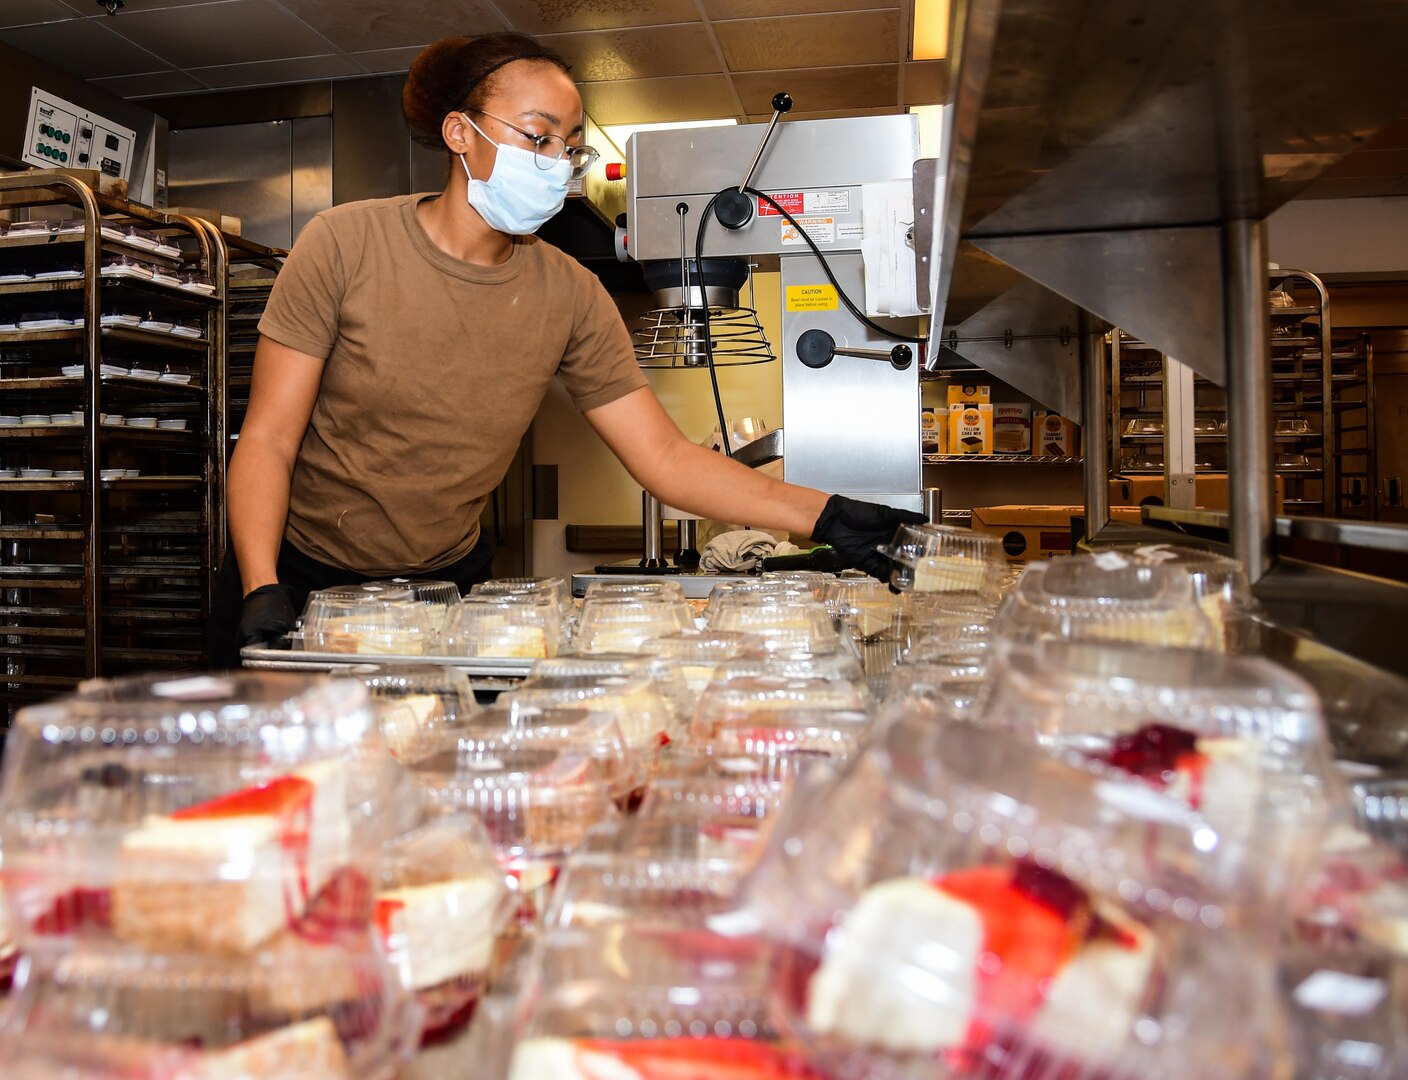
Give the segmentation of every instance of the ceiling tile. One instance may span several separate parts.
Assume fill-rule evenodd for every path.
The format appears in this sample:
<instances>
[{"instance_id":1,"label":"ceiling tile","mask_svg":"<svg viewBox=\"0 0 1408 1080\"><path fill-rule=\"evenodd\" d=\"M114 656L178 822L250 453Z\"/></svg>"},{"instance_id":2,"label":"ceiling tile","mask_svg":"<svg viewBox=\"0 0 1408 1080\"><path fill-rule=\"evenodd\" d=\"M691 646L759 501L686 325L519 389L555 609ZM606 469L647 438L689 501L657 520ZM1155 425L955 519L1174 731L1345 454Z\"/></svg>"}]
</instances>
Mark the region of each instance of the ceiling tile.
<instances>
[{"instance_id":1,"label":"ceiling tile","mask_svg":"<svg viewBox=\"0 0 1408 1080\"><path fill-rule=\"evenodd\" d=\"M590 82L717 73L723 70L715 50L702 23L545 36L541 42L558 50L571 65L573 77L580 82Z\"/></svg>"},{"instance_id":2,"label":"ceiling tile","mask_svg":"<svg viewBox=\"0 0 1408 1080\"><path fill-rule=\"evenodd\" d=\"M587 83L581 87L585 108L594 121L601 125L705 119L737 115L737 106L726 79L722 74L664 79L648 79Z\"/></svg>"},{"instance_id":3,"label":"ceiling tile","mask_svg":"<svg viewBox=\"0 0 1408 1080\"><path fill-rule=\"evenodd\" d=\"M335 47L349 52L383 50L395 47L421 46L450 35L476 35L509 29L490 3L480 0L302 0L279 0L282 6L324 35Z\"/></svg>"},{"instance_id":4,"label":"ceiling tile","mask_svg":"<svg viewBox=\"0 0 1408 1080\"><path fill-rule=\"evenodd\" d=\"M804 112L849 111L897 107L898 63L863 67L842 67L825 69L752 72L733 75L733 81L749 115L771 113L768 104L776 91L784 90L791 94L798 110Z\"/></svg>"},{"instance_id":5,"label":"ceiling tile","mask_svg":"<svg viewBox=\"0 0 1408 1080\"><path fill-rule=\"evenodd\" d=\"M584 30L613 29L700 21L699 11L692 0L498 0L497 6L515 29L528 34L550 34Z\"/></svg>"},{"instance_id":6,"label":"ceiling tile","mask_svg":"<svg viewBox=\"0 0 1408 1080\"><path fill-rule=\"evenodd\" d=\"M948 61L923 61L921 62L905 62L904 67L904 88L905 104L910 105L943 103L946 99L948 88Z\"/></svg>"},{"instance_id":7,"label":"ceiling tile","mask_svg":"<svg viewBox=\"0 0 1408 1080\"><path fill-rule=\"evenodd\" d=\"M392 73L408 71L411 63L422 50L424 45L390 49L353 52L348 54L371 73Z\"/></svg>"},{"instance_id":8,"label":"ceiling tile","mask_svg":"<svg viewBox=\"0 0 1408 1080\"><path fill-rule=\"evenodd\" d=\"M136 12L109 19L124 37L168 61L173 66L184 69L326 54L332 50L328 42L304 23L267 0L232 0L228 2Z\"/></svg>"},{"instance_id":9,"label":"ceiling tile","mask_svg":"<svg viewBox=\"0 0 1408 1080\"><path fill-rule=\"evenodd\" d=\"M362 75L367 73L359 64L340 54L266 61L243 64L197 68L191 69L190 74L213 88L226 88L286 84Z\"/></svg>"},{"instance_id":10,"label":"ceiling tile","mask_svg":"<svg viewBox=\"0 0 1408 1080\"><path fill-rule=\"evenodd\" d=\"M117 96L130 99L196 92L207 88L204 84L180 72L168 70L158 72L93 80L94 85Z\"/></svg>"},{"instance_id":11,"label":"ceiling tile","mask_svg":"<svg viewBox=\"0 0 1408 1080\"><path fill-rule=\"evenodd\" d=\"M79 19L0 31L0 39L20 50L85 79L151 72L168 68L167 63L109 30L106 25L112 20L105 18Z\"/></svg>"},{"instance_id":12,"label":"ceiling tile","mask_svg":"<svg viewBox=\"0 0 1408 1080\"><path fill-rule=\"evenodd\" d=\"M905 111L897 106L885 106L880 108L827 110L808 112L791 111L787 115L786 122L839 119L872 116L881 116L901 114ZM771 118L771 112L763 114L751 114L747 117L746 124L767 123Z\"/></svg>"},{"instance_id":13,"label":"ceiling tile","mask_svg":"<svg viewBox=\"0 0 1408 1080\"><path fill-rule=\"evenodd\" d=\"M867 64L897 63L901 57L897 12L891 11L794 16L715 23L714 28L730 71L736 72Z\"/></svg>"},{"instance_id":14,"label":"ceiling tile","mask_svg":"<svg viewBox=\"0 0 1408 1080\"><path fill-rule=\"evenodd\" d=\"M840 11L855 11L897 8L895 0L703 0L708 17L715 21L774 17L788 15Z\"/></svg>"},{"instance_id":15,"label":"ceiling tile","mask_svg":"<svg viewBox=\"0 0 1408 1080\"><path fill-rule=\"evenodd\" d=\"M71 19L86 12L81 12L59 0L0 0L0 27L9 27Z\"/></svg>"}]
</instances>

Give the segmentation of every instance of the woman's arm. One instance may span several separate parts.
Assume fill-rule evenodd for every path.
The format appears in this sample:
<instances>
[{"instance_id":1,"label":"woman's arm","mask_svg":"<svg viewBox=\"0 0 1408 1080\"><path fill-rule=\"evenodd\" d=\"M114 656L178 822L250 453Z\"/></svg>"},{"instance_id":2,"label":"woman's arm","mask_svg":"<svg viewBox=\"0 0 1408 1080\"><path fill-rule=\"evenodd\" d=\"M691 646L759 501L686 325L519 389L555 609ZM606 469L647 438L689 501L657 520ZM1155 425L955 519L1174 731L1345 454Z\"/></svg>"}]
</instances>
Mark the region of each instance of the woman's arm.
<instances>
[{"instance_id":1,"label":"woman's arm","mask_svg":"<svg viewBox=\"0 0 1408 1080\"><path fill-rule=\"evenodd\" d=\"M246 596L261 586L277 583L276 562L288 512L291 474L317 397L325 361L262 336L256 349L249 405L228 473L228 516L230 533Z\"/></svg>"},{"instance_id":2,"label":"woman's arm","mask_svg":"<svg viewBox=\"0 0 1408 1080\"><path fill-rule=\"evenodd\" d=\"M797 536L809 536L828 501L827 493L778 481L707 448L690 442L673 422L651 389L645 386L583 415L638 483L668 505L706 517L764 528L785 530Z\"/></svg>"}]
</instances>

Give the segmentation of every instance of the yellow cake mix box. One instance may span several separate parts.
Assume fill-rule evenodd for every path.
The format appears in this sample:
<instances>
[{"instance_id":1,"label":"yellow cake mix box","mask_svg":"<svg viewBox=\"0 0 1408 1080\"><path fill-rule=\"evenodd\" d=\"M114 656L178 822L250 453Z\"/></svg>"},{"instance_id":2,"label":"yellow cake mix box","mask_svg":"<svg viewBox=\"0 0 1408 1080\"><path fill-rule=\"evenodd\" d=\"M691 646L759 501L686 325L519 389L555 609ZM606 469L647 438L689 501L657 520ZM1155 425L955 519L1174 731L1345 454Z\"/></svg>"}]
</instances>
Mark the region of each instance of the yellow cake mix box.
<instances>
[{"instance_id":1,"label":"yellow cake mix box","mask_svg":"<svg viewBox=\"0 0 1408 1080\"><path fill-rule=\"evenodd\" d=\"M951 405L949 412L949 426L948 453L953 454L991 454L993 450L993 408L991 404Z\"/></svg>"}]
</instances>

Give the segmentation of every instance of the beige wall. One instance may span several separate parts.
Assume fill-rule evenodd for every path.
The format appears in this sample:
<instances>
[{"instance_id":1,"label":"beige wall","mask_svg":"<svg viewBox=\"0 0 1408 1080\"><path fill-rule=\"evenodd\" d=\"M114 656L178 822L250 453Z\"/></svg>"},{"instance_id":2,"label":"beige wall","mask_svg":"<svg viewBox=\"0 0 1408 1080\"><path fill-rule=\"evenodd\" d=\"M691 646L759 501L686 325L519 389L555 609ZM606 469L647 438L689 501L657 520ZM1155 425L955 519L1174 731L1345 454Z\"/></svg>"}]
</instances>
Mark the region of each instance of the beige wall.
<instances>
[{"instance_id":1,"label":"beige wall","mask_svg":"<svg viewBox=\"0 0 1408 1080\"><path fill-rule=\"evenodd\" d=\"M554 384L536 417L531 431L533 460L538 465L553 464L558 467L559 519L533 522L533 574L567 574L586 570L605 557L599 555L569 554L564 545L567 524L639 524L641 490L578 413L560 387ZM694 442L706 439L717 424L708 374L703 370L647 371L650 384L684 434ZM728 417L759 415L771 426L783 425L780 362L718 369L721 398ZM755 300L765 334L776 352L780 338L779 274L761 273L755 275ZM746 286L742 302L748 303Z\"/></svg>"}]
</instances>

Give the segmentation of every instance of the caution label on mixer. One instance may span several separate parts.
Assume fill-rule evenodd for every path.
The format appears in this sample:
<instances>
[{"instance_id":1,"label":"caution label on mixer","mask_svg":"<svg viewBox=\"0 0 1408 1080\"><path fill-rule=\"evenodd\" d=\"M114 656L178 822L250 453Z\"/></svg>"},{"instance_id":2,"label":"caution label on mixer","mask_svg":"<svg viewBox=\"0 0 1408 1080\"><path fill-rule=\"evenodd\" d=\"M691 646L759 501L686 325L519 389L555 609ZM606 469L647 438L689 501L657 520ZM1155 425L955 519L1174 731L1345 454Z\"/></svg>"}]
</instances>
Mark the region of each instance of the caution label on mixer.
<instances>
[{"instance_id":1,"label":"caution label on mixer","mask_svg":"<svg viewBox=\"0 0 1408 1080\"><path fill-rule=\"evenodd\" d=\"M831 311L839 309L839 300L837 292L831 285L795 285L786 287L785 309L792 312L805 311Z\"/></svg>"},{"instance_id":2,"label":"caution label on mixer","mask_svg":"<svg viewBox=\"0 0 1408 1080\"><path fill-rule=\"evenodd\" d=\"M850 209L850 192L845 189L783 192L769 192L770 196L786 211L795 216L803 215L848 214ZM758 212L760 217L781 216L777 209L759 199Z\"/></svg>"}]
</instances>

